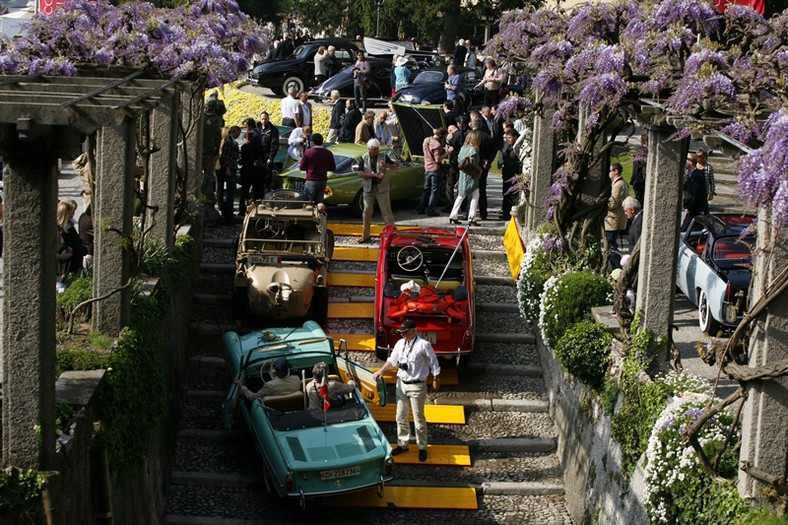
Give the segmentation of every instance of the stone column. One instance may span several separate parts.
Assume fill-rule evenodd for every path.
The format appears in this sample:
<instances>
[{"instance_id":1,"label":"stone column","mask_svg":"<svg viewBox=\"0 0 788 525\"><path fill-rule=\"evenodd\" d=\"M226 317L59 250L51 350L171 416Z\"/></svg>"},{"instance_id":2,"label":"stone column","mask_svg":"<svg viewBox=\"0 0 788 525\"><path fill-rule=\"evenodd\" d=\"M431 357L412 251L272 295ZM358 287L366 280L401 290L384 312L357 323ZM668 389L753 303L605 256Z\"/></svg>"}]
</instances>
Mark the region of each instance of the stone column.
<instances>
[{"instance_id":1,"label":"stone column","mask_svg":"<svg viewBox=\"0 0 788 525\"><path fill-rule=\"evenodd\" d=\"M55 285L58 266L56 255L59 244L59 235L56 225L57 181L57 158L48 137L39 137L29 143L17 142L11 147L5 147L4 210L3 302L4 318L3 347L3 397L2 412L3 466L14 466L25 469L54 469L55 419Z\"/></svg>"},{"instance_id":2,"label":"stone column","mask_svg":"<svg viewBox=\"0 0 788 525\"><path fill-rule=\"evenodd\" d=\"M552 183L552 176L556 168L556 142L555 135L551 128L551 122L554 112L553 108L543 108L542 112L534 115L534 127L532 149L532 164L530 180L530 194L525 215L525 226L527 230L534 231L539 224L545 220L545 214L544 203L547 198L549 189Z\"/></svg>"},{"instance_id":3,"label":"stone column","mask_svg":"<svg viewBox=\"0 0 788 525\"><path fill-rule=\"evenodd\" d=\"M646 185L643 207L643 226L641 238L636 310L642 313L642 327L651 329L656 336L668 334L673 320L673 303L676 281L675 275L682 203L682 182L684 177L688 140L676 141L667 140L674 130L672 127L644 124L644 128L648 130L648 147ZM666 365L663 360L654 365L661 369Z\"/></svg>"},{"instance_id":4,"label":"stone column","mask_svg":"<svg viewBox=\"0 0 788 525\"><path fill-rule=\"evenodd\" d=\"M742 414L742 431L741 460L771 476L781 479L785 479L788 462L788 431L786 425L788 418L788 376L775 379L747 382L747 397ZM767 311L754 323L749 348L749 365L753 367L765 365L788 359L788 295L784 293L770 304ZM758 219L758 248L759 252L753 273L751 305L765 294L765 290L788 265L788 232L777 232L772 225L771 214L761 208ZM739 490L742 496L759 498L766 485L754 477L740 471ZM774 245L774 254L768 257L762 250L770 251Z\"/></svg>"},{"instance_id":5,"label":"stone column","mask_svg":"<svg viewBox=\"0 0 788 525\"><path fill-rule=\"evenodd\" d=\"M168 250L173 246L174 238L174 202L176 178L176 167L179 111L179 96L175 94L163 100L151 112L151 130L152 142L157 146L157 151L151 155L148 170L148 203L150 207L147 211L147 224L151 228L149 235L164 242Z\"/></svg>"},{"instance_id":6,"label":"stone column","mask_svg":"<svg viewBox=\"0 0 788 525\"><path fill-rule=\"evenodd\" d=\"M131 251L123 246L124 242L132 232L132 221L134 210L134 175L136 160L136 142L134 121L125 118L121 125L104 127L98 131L96 192L94 198L95 208L93 212L95 237L94 242L94 297L101 297L119 289L127 283L131 275ZM93 328L114 337L130 320L131 287L126 288L94 304L93 317Z\"/></svg>"}]
</instances>

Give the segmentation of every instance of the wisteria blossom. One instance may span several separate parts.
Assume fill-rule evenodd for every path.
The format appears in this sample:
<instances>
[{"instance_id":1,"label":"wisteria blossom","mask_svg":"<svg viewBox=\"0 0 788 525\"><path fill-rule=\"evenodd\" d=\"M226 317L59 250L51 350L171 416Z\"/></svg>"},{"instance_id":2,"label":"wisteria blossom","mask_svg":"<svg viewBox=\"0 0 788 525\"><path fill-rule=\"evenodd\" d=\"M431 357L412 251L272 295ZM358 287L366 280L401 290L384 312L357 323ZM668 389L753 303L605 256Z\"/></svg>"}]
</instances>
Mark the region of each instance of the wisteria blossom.
<instances>
[{"instance_id":1,"label":"wisteria blossom","mask_svg":"<svg viewBox=\"0 0 788 525\"><path fill-rule=\"evenodd\" d=\"M35 15L24 35L9 42L0 54L0 73L9 74L78 75L78 69L92 66L103 69L144 69L170 77L180 77L192 80L204 78L208 86L217 86L234 80L246 70L253 55L263 50L268 38L266 32L241 12L235 0L196 0L187 6L170 9L157 8L146 2L129 2L116 7L106 1L70 0L48 16L42 13Z\"/></svg>"}]
</instances>

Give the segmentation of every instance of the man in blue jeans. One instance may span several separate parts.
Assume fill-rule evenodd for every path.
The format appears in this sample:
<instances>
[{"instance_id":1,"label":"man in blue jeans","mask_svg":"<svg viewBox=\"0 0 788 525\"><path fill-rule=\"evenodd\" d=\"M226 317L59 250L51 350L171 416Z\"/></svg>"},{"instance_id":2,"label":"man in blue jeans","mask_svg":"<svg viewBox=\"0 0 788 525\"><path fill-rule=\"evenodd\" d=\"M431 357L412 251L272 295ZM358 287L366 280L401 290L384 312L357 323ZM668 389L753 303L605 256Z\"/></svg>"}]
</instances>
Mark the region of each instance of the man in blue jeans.
<instances>
[{"instance_id":1,"label":"man in blue jeans","mask_svg":"<svg viewBox=\"0 0 788 525\"><path fill-rule=\"evenodd\" d=\"M301 159L299 167L301 170L306 172L306 178L304 194L305 199L313 201L317 204L323 202L325 190L327 182L327 173L336 169L334 155L323 147L323 138L321 134L316 133L312 135L311 141L314 147L306 150Z\"/></svg>"},{"instance_id":2,"label":"man in blue jeans","mask_svg":"<svg viewBox=\"0 0 788 525\"><path fill-rule=\"evenodd\" d=\"M431 137L425 138L423 145L424 161L425 165L424 188L420 201L416 209L417 213L422 214L426 213L429 216L439 216L435 209L439 201L440 184L443 178L442 162L451 152L454 149L450 146L448 151L444 148L444 144L446 136L446 130L443 128L435 128Z\"/></svg>"}]
</instances>

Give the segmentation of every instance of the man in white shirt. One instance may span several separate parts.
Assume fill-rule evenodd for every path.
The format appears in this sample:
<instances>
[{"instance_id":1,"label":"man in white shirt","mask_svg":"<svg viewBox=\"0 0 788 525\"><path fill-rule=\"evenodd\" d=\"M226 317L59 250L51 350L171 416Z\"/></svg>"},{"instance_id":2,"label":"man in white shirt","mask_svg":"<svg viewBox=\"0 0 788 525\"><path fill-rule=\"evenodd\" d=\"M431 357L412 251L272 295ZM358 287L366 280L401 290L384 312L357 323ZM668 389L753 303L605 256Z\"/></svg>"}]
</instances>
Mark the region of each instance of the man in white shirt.
<instances>
[{"instance_id":1,"label":"man in white shirt","mask_svg":"<svg viewBox=\"0 0 788 525\"><path fill-rule=\"evenodd\" d=\"M292 85L288 90L288 95L282 99L281 104L282 122L282 126L294 128L297 127L296 124L295 116L299 108L299 101L297 97L298 93L298 89Z\"/></svg>"},{"instance_id":2,"label":"man in white shirt","mask_svg":"<svg viewBox=\"0 0 788 525\"><path fill-rule=\"evenodd\" d=\"M304 126L293 129L288 139L288 157L283 168L286 169L300 160L306 150L312 147L311 139L312 131L312 126Z\"/></svg>"},{"instance_id":3,"label":"man in white shirt","mask_svg":"<svg viewBox=\"0 0 788 525\"><path fill-rule=\"evenodd\" d=\"M395 345L389 358L380 369L372 375L376 381L390 368L398 368L396 390L397 407L396 414L398 442L391 455L398 455L408 450L410 441L409 409L412 409L417 443L419 451L419 462L427 461L427 427L424 409L427 391L426 381L429 374L433 376L432 384L434 391L440 388L439 376L441 369L431 344L417 335L417 328L414 320L406 319L398 330L402 337Z\"/></svg>"}]
</instances>

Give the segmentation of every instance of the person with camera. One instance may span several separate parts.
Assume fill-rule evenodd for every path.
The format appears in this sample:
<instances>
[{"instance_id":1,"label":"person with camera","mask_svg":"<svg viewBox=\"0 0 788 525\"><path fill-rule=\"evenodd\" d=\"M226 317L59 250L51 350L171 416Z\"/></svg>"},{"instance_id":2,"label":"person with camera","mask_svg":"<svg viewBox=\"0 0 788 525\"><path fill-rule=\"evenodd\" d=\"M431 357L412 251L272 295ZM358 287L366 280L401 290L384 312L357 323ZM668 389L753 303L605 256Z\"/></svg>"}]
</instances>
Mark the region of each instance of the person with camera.
<instances>
[{"instance_id":1,"label":"person with camera","mask_svg":"<svg viewBox=\"0 0 788 525\"><path fill-rule=\"evenodd\" d=\"M396 415L398 442L391 455L398 455L408 450L410 441L409 405L412 410L420 462L427 461L427 427L424 409L427 391L427 376L432 373L432 388L437 391L440 387L439 376L441 369L431 344L418 335L415 321L406 319L398 330L402 337L397 342L388 359L380 369L372 375L376 381L389 369L398 368L397 374L396 393L397 406Z\"/></svg>"},{"instance_id":2,"label":"person with camera","mask_svg":"<svg viewBox=\"0 0 788 525\"><path fill-rule=\"evenodd\" d=\"M387 169L398 169L397 164L391 164L387 162L385 153L379 152L380 142L374 137L367 142L368 152L361 157L358 173L358 177L362 179L364 209L363 214L363 234L358 244L366 244L371 242L370 230L375 201L377 201L382 216L386 225L395 225L394 218L391 206L389 192L390 188Z\"/></svg>"}]
</instances>

